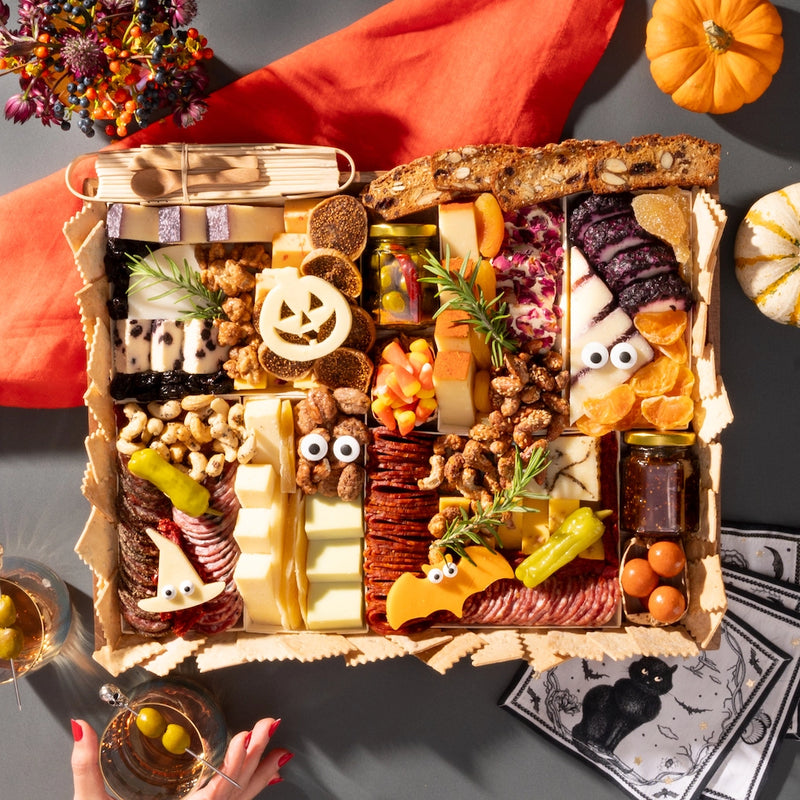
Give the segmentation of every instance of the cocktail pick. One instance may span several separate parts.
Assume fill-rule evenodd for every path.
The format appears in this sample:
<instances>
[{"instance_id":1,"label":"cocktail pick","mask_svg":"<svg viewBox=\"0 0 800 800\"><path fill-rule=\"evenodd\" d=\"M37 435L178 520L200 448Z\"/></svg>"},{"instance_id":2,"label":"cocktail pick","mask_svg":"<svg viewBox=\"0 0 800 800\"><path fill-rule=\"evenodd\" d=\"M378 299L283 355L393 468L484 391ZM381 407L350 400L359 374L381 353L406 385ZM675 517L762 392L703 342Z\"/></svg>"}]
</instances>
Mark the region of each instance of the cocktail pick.
<instances>
[{"instance_id":1,"label":"cocktail pick","mask_svg":"<svg viewBox=\"0 0 800 800\"><path fill-rule=\"evenodd\" d=\"M129 704L129 699L120 688L113 684L104 684L100 689L99 693L100 699L115 708L124 709L136 717L140 714ZM213 765L200 755L186 747L185 752L237 788L242 788L237 782Z\"/></svg>"},{"instance_id":2,"label":"cocktail pick","mask_svg":"<svg viewBox=\"0 0 800 800\"><path fill-rule=\"evenodd\" d=\"M14 661L14 659L10 659L10 665L12 678L12 682L14 687L18 709L20 711L22 711L22 707L20 694L17 676Z\"/></svg>"}]
</instances>

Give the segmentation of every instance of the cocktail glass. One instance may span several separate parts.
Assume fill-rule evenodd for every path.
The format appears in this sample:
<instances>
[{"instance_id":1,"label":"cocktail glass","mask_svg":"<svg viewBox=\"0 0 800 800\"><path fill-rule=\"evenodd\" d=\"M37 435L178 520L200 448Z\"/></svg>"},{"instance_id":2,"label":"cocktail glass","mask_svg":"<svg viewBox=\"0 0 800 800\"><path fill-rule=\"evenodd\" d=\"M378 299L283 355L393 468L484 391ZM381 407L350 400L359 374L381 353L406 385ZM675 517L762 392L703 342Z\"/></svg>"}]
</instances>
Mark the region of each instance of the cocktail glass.
<instances>
[{"instance_id":1,"label":"cocktail glass","mask_svg":"<svg viewBox=\"0 0 800 800\"><path fill-rule=\"evenodd\" d=\"M119 800L147 800L183 798L202 786L214 773L204 762L220 766L228 741L228 732L222 712L212 696L205 688L190 680L176 677L148 681L114 703L119 709L101 736L99 758L101 770L108 790ZM189 733L190 742L187 752L177 755L168 751L159 737L150 737L141 732L137 725L137 715L145 708L156 709L166 722L182 726Z\"/></svg>"},{"instance_id":2,"label":"cocktail glass","mask_svg":"<svg viewBox=\"0 0 800 800\"><path fill-rule=\"evenodd\" d=\"M0 549L0 594L10 595L18 614L15 626L22 630L24 642L22 652L13 661L0 659L0 685L41 667L53 659L58 654L65 642L70 630L72 619L71 603L66 585L50 568L40 562L21 557L3 556Z\"/></svg>"}]
</instances>

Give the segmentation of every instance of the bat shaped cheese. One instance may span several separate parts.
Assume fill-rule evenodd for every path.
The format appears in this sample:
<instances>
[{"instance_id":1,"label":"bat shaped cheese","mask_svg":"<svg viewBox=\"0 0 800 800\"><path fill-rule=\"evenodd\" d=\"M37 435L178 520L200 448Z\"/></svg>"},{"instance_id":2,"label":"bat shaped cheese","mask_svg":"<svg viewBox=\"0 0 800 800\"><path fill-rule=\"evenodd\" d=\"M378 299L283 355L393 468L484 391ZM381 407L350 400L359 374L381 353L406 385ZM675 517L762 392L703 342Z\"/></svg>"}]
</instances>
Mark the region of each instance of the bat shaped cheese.
<instances>
[{"instance_id":1,"label":"bat shaped cheese","mask_svg":"<svg viewBox=\"0 0 800 800\"><path fill-rule=\"evenodd\" d=\"M177 544L154 530L147 528L146 532L159 549L158 584L156 596L141 599L138 604L143 610L156 613L171 612L196 606L211 600L220 594L225 588L225 581L204 583L186 555Z\"/></svg>"},{"instance_id":2,"label":"bat shaped cheese","mask_svg":"<svg viewBox=\"0 0 800 800\"><path fill-rule=\"evenodd\" d=\"M464 602L470 595L484 590L498 579L514 577L513 568L503 556L483 546L475 546L464 549L469 558L462 558L458 563L448 560L439 568L427 564L421 565L426 577L418 577L410 573L405 573L396 580L388 592L386 605L387 619L390 626L397 629L411 619L424 618L435 611L448 610L458 617L462 615Z\"/></svg>"}]
</instances>

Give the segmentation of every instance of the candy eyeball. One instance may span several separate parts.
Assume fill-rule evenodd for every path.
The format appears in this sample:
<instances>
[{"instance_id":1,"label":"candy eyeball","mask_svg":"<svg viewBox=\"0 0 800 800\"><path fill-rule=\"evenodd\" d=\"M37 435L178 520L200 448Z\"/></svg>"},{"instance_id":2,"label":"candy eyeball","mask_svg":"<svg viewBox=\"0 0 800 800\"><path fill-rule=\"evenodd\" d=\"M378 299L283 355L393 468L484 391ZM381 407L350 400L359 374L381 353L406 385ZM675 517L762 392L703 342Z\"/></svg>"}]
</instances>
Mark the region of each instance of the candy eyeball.
<instances>
[{"instance_id":1,"label":"candy eyeball","mask_svg":"<svg viewBox=\"0 0 800 800\"><path fill-rule=\"evenodd\" d=\"M185 580L179 585L180 593L184 596L188 597L195 593L195 583L191 580Z\"/></svg>"},{"instance_id":2,"label":"candy eyeball","mask_svg":"<svg viewBox=\"0 0 800 800\"><path fill-rule=\"evenodd\" d=\"M300 454L309 461L320 461L325 458L328 452L328 442L321 434L313 433L309 433L301 439L299 444Z\"/></svg>"},{"instance_id":3,"label":"candy eyeball","mask_svg":"<svg viewBox=\"0 0 800 800\"><path fill-rule=\"evenodd\" d=\"M635 366L638 358L638 354L635 348L629 342L622 342L615 345L612 349L610 355L611 364L619 369L629 369Z\"/></svg>"},{"instance_id":4,"label":"candy eyeball","mask_svg":"<svg viewBox=\"0 0 800 800\"><path fill-rule=\"evenodd\" d=\"M359 457L361 450L359 442L353 436L347 435L337 437L333 444L333 454L340 462L349 463L354 461Z\"/></svg>"},{"instance_id":5,"label":"candy eyeball","mask_svg":"<svg viewBox=\"0 0 800 800\"><path fill-rule=\"evenodd\" d=\"M448 561L443 565L442 570L445 577L450 578L454 578L458 572L458 568L456 564L452 561Z\"/></svg>"},{"instance_id":6,"label":"candy eyeball","mask_svg":"<svg viewBox=\"0 0 800 800\"><path fill-rule=\"evenodd\" d=\"M427 574L427 578L430 582L434 584L438 584L442 582L444 578L444 574L441 568L431 568Z\"/></svg>"},{"instance_id":7,"label":"candy eyeball","mask_svg":"<svg viewBox=\"0 0 800 800\"><path fill-rule=\"evenodd\" d=\"M177 592L175 587L171 584L164 584L161 589L161 595L165 600L170 600L176 597Z\"/></svg>"},{"instance_id":8,"label":"candy eyeball","mask_svg":"<svg viewBox=\"0 0 800 800\"><path fill-rule=\"evenodd\" d=\"M591 369L599 369L603 367L608 363L609 357L608 349L601 342L590 342L585 345L581 352L581 360L584 365Z\"/></svg>"}]
</instances>

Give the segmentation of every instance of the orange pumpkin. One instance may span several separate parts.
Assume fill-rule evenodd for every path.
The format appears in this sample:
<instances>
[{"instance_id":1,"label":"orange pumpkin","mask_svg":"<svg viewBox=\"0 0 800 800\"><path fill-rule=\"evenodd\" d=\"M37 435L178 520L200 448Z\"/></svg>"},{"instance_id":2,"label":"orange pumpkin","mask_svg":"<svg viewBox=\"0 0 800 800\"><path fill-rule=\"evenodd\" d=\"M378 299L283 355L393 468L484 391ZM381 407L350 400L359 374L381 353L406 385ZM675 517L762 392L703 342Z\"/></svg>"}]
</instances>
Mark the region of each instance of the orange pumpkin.
<instances>
[{"instance_id":1,"label":"orange pumpkin","mask_svg":"<svg viewBox=\"0 0 800 800\"><path fill-rule=\"evenodd\" d=\"M695 112L720 114L733 111L761 96L770 84L781 63L783 52L782 21L774 5L766 0L656 0L646 32L646 54L650 62L651 73L657 85L680 106Z\"/></svg>"}]
</instances>

